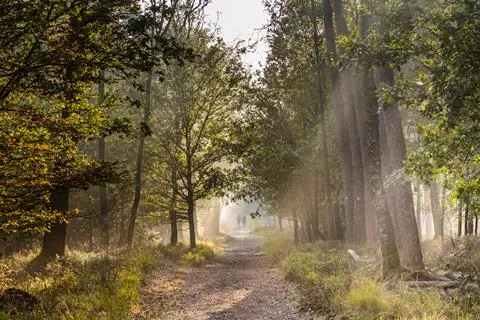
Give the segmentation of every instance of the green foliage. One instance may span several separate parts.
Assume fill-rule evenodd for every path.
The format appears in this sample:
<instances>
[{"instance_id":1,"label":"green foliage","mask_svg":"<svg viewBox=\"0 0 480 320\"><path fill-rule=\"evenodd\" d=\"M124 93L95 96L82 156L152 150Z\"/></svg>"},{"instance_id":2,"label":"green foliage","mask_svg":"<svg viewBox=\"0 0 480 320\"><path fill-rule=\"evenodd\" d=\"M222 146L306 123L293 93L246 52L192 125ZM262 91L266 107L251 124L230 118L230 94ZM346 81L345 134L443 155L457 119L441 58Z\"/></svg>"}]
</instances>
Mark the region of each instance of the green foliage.
<instances>
[{"instance_id":1,"label":"green foliage","mask_svg":"<svg viewBox=\"0 0 480 320\"><path fill-rule=\"evenodd\" d=\"M355 65L361 69L382 66L395 68L399 71L395 86L382 88L379 93L380 100L386 106L394 102L403 104L419 113L414 121L421 137L420 143L409 156L408 169L428 183L433 175L441 173L448 176L450 186L454 191L456 197L474 205L479 202L480 184L478 168L479 132L478 127L480 95L480 88L478 76L480 69L480 58L477 48L480 37L479 29L480 21L478 14L480 7L478 1L432 1L390 0L388 1L367 1L363 9L365 15L375 15L375 21L366 37L355 34L351 37L342 39L341 44L346 51L345 63Z\"/></svg>"},{"instance_id":2,"label":"green foliage","mask_svg":"<svg viewBox=\"0 0 480 320\"><path fill-rule=\"evenodd\" d=\"M180 39L189 45L197 55L194 60L186 61L180 65L169 65L165 70L163 81L154 86L155 95L162 98L155 99L152 108L156 116L151 122L152 132L151 140L155 141L151 148L154 155L145 165L150 169L148 180L155 183L163 190L159 194L157 190L146 199L158 206L166 213L174 209L180 219L185 219L187 214L187 205L191 207L194 201L224 196L242 182L242 170L237 160L243 149L239 141L238 126L242 120L240 106L250 82L250 75L241 63L242 50L226 45L216 32L202 26L198 26L178 35Z\"/></svg>"},{"instance_id":3,"label":"green foliage","mask_svg":"<svg viewBox=\"0 0 480 320\"><path fill-rule=\"evenodd\" d=\"M0 194L0 231L3 236L10 233L45 231L51 224L67 217L51 211L48 207L50 193L57 188L83 188L116 178L114 165L99 162L81 153L78 148L79 142L99 135L110 125L100 106L93 103L92 85L99 80L99 70L114 64L116 54L112 51L118 31L118 21L122 12L136 9L133 2L121 0L108 2L100 1L13 1L1 2L0 7L0 40L2 44L0 58Z\"/></svg>"}]
</instances>

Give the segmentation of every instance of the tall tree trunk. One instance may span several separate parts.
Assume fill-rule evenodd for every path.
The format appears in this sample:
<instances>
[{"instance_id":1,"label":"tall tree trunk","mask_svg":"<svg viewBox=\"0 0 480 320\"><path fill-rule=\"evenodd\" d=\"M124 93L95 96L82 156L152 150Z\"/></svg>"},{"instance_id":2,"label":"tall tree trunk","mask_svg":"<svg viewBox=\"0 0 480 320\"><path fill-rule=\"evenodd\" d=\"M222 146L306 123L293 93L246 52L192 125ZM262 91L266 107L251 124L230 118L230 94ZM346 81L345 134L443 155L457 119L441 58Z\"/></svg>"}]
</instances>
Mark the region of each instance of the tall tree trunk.
<instances>
[{"instance_id":1,"label":"tall tree trunk","mask_svg":"<svg viewBox=\"0 0 480 320\"><path fill-rule=\"evenodd\" d=\"M475 223L474 227L475 231L475 235L479 234L478 233L478 215L479 214L475 213Z\"/></svg>"},{"instance_id":2,"label":"tall tree trunk","mask_svg":"<svg viewBox=\"0 0 480 320\"><path fill-rule=\"evenodd\" d=\"M335 230L335 238L333 239L343 242L345 241L344 230L342 222L343 211L343 207L338 201L334 207L335 216L334 214L335 222L335 226L334 224Z\"/></svg>"},{"instance_id":3,"label":"tall tree trunk","mask_svg":"<svg viewBox=\"0 0 480 320\"><path fill-rule=\"evenodd\" d=\"M176 209L178 192L177 185L177 181L176 170L172 168L171 171L171 175L172 193L170 201L169 215L170 223L170 228L171 232L170 239L170 245L175 247L178 243L178 233L177 216Z\"/></svg>"},{"instance_id":4,"label":"tall tree trunk","mask_svg":"<svg viewBox=\"0 0 480 320\"><path fill-rule=\"evenodd\" d=\"M134 233L138 210L139 205L141 197L142 179L143 159L144 155L145 141L149 130L148 126L150 117L151 109L151 94L153 75L153 70L152 68L148 74L146 86L146 90L144 112L143 122L142 122L136 161L135 183L134 196L134 200L132 206L128 228L127 237L127 242L130 247L133 247Z\"/></svg>"},{"instance_id":5,"label":"tall tree trunk","mask_svg":"<svg viewBox=\"0 0 480 320\"><path fill-rule=\"evenodd\" d=\"M108 208L107 189L107 185L99 185L99 201L100 219L101 241L103 249L108 250L110 240L109 237L109 215ZM105 72L103 69L100 74L101 79L98 85L98 92L99 96L98 100L98 104L103 104L105 100L105 85L104 80ZM106 152L105 139L102 135L102 137L98 138L98 159L103 162L106 160Z\"/></svg>"},{"instance_id":6,"label":"tall tree trunk","mask_svg":"<svg viewBox=\"0 0 480 320\"><path fill-rule=\"evenodd\" d=\"M379 107L376 92L376 88L373 73L367 70L362 73L362 81L365 100L367 106L366 111L366 137L367 143L368 161L370 177L369 185L370 191L374 196L374 207L377 224L382 260L382 273L385 278L397 272L401 269L400 260L390 215L387 208L381 170L380 141L378 107ZM364 39L368 34L371 23L371 17L367 15L362 15L360 19L360 29L361 35Z\"/></svg>"},{"instance_id":7,"label":"tall tree trunk","mask_svg":"<svg viewBox=\"0 0 480 320\"><path fill-rule=\"evenodd\" d=\"M44 234L42 247L41 256L47 259L53 258L57 256L63 256L65 253L66 243L67 225L65 221L56 223ZM67 187L57 187L57 189L52 191L50 198L50 208L63 214L66 219L69 209L69 203L70 189ZM69 65L66 69L66 79L73 79L73 67ZM73 101L75 97L73 93L67 91L66 96L67 100ZM69 117L69 112L66 108L61 115L63 119ZM64 163L55 163L59 167L64 166Z\"/></svg>"},{"instance_id":8,"label":"tall tree trunk","mask_svg":"<svg viewBox=\"0 0 480 320\"><path fill-rule=\"evenodd\" d=\"M373 74L366 72L364 75L364 87L368 108L367 129L369 160L370 183L369 186L374 197L374 207L378 230L382 260L382 273L384 277L388 277L401 269L400 260L391 218L387 208L381 170L380 143L379 130L378 107L375 88L373 80Z\"/></svg>"},{"instance_id":9,"label":"tall tree trunk","mask_svg":"<svg viewBox=\"0 0 480 320\"><path fill-rule=\"evenodd\" d=\"M470 204L468 201L465 214L466 230L468 230L467 233L468 235L472 235L473 233L473 227L474 215L470 213L471 208Z\"/></svg>"},{"instance_id":10,"label":"tall tree trunk","mask_svg":"<svg viewBox=\"0 0 480 320\"><path fill-rule=\"evenodd\" d=\"M461 200L459 200L458 203L458 212L457 229L457 237L461 237L462 235L462 224L463 208L463 204Z\"/></svg>"},{"instance_id":11,"label":"tall tree trunk","mask_svg":"<svg viewBox=\"0 0 480 320\"><path fill-rule=\"evenodd\" d=\"M425 219L426 239L431 239L434 237L434 233L433 218L431 208L431 203L429 195L430 195L429 187L425 186L424 189L424 193L423 198L425 206L425 213L424 215ZM430 210L427 209L427 203L429 203L430 205Z\"/></svg>"},{"instance_id":12,"label":"tall tree trunk","mask_svg":"<svg viewBox=\"0 0 480 320\"><path fill-rule=\"evenodd\" d=\"M66 247L66 241L67 225L64 221L59 223L55 223L51 229L44 234L42 247L41 256L48 259L53 258L57 256L64 256ZM62 213L66 216L69 209L69 197L70 189L66 188L61 188L52 192L50 200L50 207L51 209Z\"/></svg>"},{"instance_id":13,"label":"tall tree trunk","mask_svg":"<svg viewBox=\"0 0 480 320\"><path fill-rule=\"evenodd\" d=\"M298 219L296 211L295 210L293 214L294 236L294 240L295 244L299 244L299 228Z\"/></svg>"},{"instance_id":14,"label":"tall tree trunk","mask_svg":"<svg viewBox=\"0 0 480 320\"><path fill-rule=\"evenodd\" d=\"M434 230L434 238L443 238L444 234L444 225L443 227L444 220L440 200L439 189L438 182L433 178L430 185L430 194L432 214L433 218Z\"/></svg>"},{"instance_id":15,"label":"tall tree trunk","mask_svg":"<svg viewBox=\"0 0 480 320\"><path fill-rule=\"evenodd\" d=\"M372 248L375 248L377 244L377 234L375 210L374 208L375 204L375 197L370 186L371 177L370 168L370 159L368 138L367 131L367 108L368 108L364 93L362 89L362 80L359 75L355 75L353 80L355 89L355 99L357 102L355 105L357 128L359 133L361 144L361 152L363 168L363 190L364 196L363 213L359 214L365 218L365 229L367 245Z\"/></svg>"},{"instance_id":16,"label":"tall tree trunk","mask_svg":"<svg viewBox=\"0 0 480 320\"><path fill-rule=\"evenodd\" d=\"M362 134L359 122L365 119L364 108L362 108L361 97L355 97L355 78L350 69L346 68L340 72L341 83L345 96L344 110L351 149L353 192L353 240L357 243L365 243L366 239L365 203L364 172L364 161L368 153L362 149L363 144L361 138ZM341 0L333 0L335 23L339 35L345 36L349 36L349 30L344 15L343 4ZM340 48L338 53L343 54L343 50Z\"/></svg>"},{"instance_id":17,"label":"tall tree trunk","mask_svg":"<svg viewBox=\"0 0 480 320\"><path fill-rule=\"evenodd\" d=\"M414 272L419 272L424 271L423 255L421 248L414 210L411 182L409 181L397 181L390 183L387 191L387 204L394 230L396 242L398 249L402 266ZM393 174L404 171L404 161L406 157L406 149L400 112L396 105L390 105L380 112L381 162L382 160L382 174L386 182ZM385 86L392 86L394 83L394 74L392 69L385 67L379 67L378 77L380 85Z\"/></svg>"},{"instance_id":18,"label":"tall tree trunk","mask_svg":"<svg viewBox=\"0 0 480 320\"><path fill-rule=\"evenodd\" d=\"M314 242L313 241L311 218L311 213L309 209L306 210L306 215L304 221L305 228L306 242L310 243Z\"/></svg>"},{"instance_id":19,"label":"tall tree trunk","mask_svg":"<svg viewBox=\"0 0 480 320\"><path fill-rule=\"evenodd\" d=\"M417 181L416 190L416 219L419 236L420 241L422 241L422 232L421 213L422 212L421 209L422 204L421 201L421 185L419 180Z\"/></svg>"},{"instance_id":20,"label":"tall tree trunk","mask_svg":"<svg viewBox=\"0 0 480 320\"><path fill-rule=\"evenodd\" d=\"M342 178L345 201L346 240L351 242L355 240L354 229L354 190L352 154L352 150L350 140L351 135L347 126L347 121L345 115L345 110L342 95L340 76L339 71L332 65L329 66L331 85L333 106L336 120L337 142L339 145L341 165L342 167ZM333 26L333 15L330 0L322 0L323 10L324 30L328 53L331 58L335 60L337 55L336 50L336 41L335 32Z\"/></svg>"},{"instance_id":21,"label":"tall tree trunk","mask_svg":"<svg viewBox=\"0 0 480 320\"><path fill-rule=\"evenodd\" d=\"M175 210L171 211L170 212L170 229L171 233L170 238L170 245L172 246L176 246L178 243L178 229L177 218Z\"/></svg>"},{"instance_id":22,"label":"tall tree trunk","mask_svg":"<svg viewBox=\"0 0 480 320\"><path fill-rule=\"evenodd\" d=\"M317 166L315 166L314 171L314 198L313 196L314 202L312 220L312 230L313 240L316 241L320 239L321 238L320 231L320 218L319 220L320 212L320 185L319 187L320 182L319 180L320 178Z\"/></svg>"},{"instance_id":23,"label":"tall tree trunk","mask_svg":"<svg viewBox=\"0 0 480 320\"><path fill-rule=\"evenodd\" d=\"M325 119L326 117L325 94L322 85L322 77L320 57L320 38L318 30L318 14L315 0L311 0L312 22L315 57L316 83L316 87L318 98L317 104L318 106L317 115L319 119L319 130L321 146L320 155L321 153L321 162L323 181L323 186L325 198L325 227L327 239L331 240L335 238L335 221L331 193L331 184L328 143Z\"/></svg>"},{"instance_id":24,"label":"tall tree trunk","mask_svg":"<svg viewBox=\"0 0 480 320\"><path fill-rule=\"evenodd\" d=\"M469 229L468 225L469 217L469 205L468 200L465 204L465 211L464 228L464 233L465 235L469 235Z\"/></svg>"},{"instance_id":25,"label":"tall tree trunk","mask_svg":"<svg viewBox=\"0 0 480 320\"><path fill-rule=\"evenodd\" d=\"M190 244L190 248L195 249L196 247L196 234L195 227L196 229L195 222L195 202L193 196L193 192L190 190L188 190L187 203L187 210L188 216L189 230Z\"/></svg>"}]
</instances>

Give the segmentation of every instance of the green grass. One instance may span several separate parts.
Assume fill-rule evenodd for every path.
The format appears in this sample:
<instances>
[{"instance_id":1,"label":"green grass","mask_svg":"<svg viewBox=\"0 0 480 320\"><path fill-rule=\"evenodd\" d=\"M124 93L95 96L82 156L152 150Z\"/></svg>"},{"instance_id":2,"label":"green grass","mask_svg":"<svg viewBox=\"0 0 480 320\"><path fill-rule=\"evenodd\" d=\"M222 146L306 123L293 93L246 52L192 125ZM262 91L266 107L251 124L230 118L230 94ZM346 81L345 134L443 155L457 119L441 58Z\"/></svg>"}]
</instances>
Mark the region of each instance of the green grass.
<instances>
[{"instance_id":1,"label":"green grass","mask_svg":"<svg viewBox=\"0 0 480 320\"><path fill-rule=\"evenodd\" d=\"M359 319L368 319L372 316L378 316L392 313L392 298L386 289L384 285L368 279L361 279L360 281L352 286L346 300L345 306Z\"/></svg>"},{"instance_id":2,"label":"green grass","mask_svg":"<svg viewBox=\"0 0 480 320\"><path fill-rule=\"evenodd\" d=\"M321 315L336 315L339 319L380 320L471 320L480 318L472 308L464 308L465 303L455 302L463 290L451 291L446 295L441 291L433 289L429 290L419 290L406 287L402 282L384 282L379 280L379 272L372 274L373 262L369 265L364 265L360 267L350 259L345 248L337 244L322 243L310 244L294 247L293 245L287 246L282 238L274 237L270 239L264 239L264 251L280 264L285 273L287 279L297 284L302 297L302 306L307 309L315 311ZM468 269L479 270L469 265L476 260L473 255L468 264ZM461 297L459 301L464 301L466 297Z\"/></svg>"},{"instance_id":3,"label":"green grass","mask_svg":"<svg viewBox=\"0 0 480 320\"><path fill-rule=\"evenodd\" d=\"M140 290L143 280L148 272L161 259L168 259L173 262L172 267L179 268L183 266L194 267L200 266L215 258L217 252L221 252L221 247L214 247L213 243L200 242L195 251L183 246L169 247L147 246L139 249L122 251L108 256L104 255L79 252L69 252L66 257L49 263L42 268L40 272L32 273L37 266L38 251L20 253L6 259L0 260L0 291L10 287L14 287L25 290L39 298L41 302L32 312L19 313L11 311L11 315L0 312L0 320L39 320L44 319L67 320L111 320L132 319L138 309L141 297Z\"/></svg>"},{"instance_id":4,"label":"green grass","mask_svg":"<svg viewBox=\"0 0 480 320\"><path fill-rule=\"evenodd\" d=\"M346 295L351 281L348 266L348 257L335 249L329 250L314 246L306 246L291 251L282 261L281 265L287 276L287 278L298 283L304 297L304 305L321 313L329 313L337 311L338 303L342 296Z\"/></svg>"},{"instance_id":5,"label":"green grass","mask_svg":"<svg viewBox=\"0 0 480 320\"><path fill-rule=\"evenodd\" d=\"M285 257L294 246L294 242L289 235L282 233L273 233L263 233L262 235L260 247L263 252L270 258L276 262L278 262Z\"/></svg>"},{"instance_id":6,"label":"green grass","mask_svg":"<svg viewBox=\"0 0 480 320\"><path fill-rule=\"evenodd\" d=\"M0 268L3 272L7 271L8 276L2 279L0 290L14 286L25 290L40 298L40 305L32 312L5 314L0 314L0 319L61 319L73 319L77 320L88 319L111 320L128 319L138 305L140 298L139 292L143 278L148 270L161 258L161 250L157 247L146 247L138 250L120 252L114 256L106 256L76 252L71 252L64 258L52 262L46 265L43 271L35 274L30 274L15 271L28 269L28 265L34 263L35 252L17 255L1 262Z\"/></svg>"},{"instance_id":7,"label":"green grass","mask_svg":"<svg viewBox=\"0 0 480 320\"><path fill-rule=\"evenodd\" d=\"M198 244L196 249L190 250L182 255L182 261L186 264L192 266L200 266L209 261L215 258L215 254L213 249L210 245L203 243Z\"/></svg>"}]
</instances>

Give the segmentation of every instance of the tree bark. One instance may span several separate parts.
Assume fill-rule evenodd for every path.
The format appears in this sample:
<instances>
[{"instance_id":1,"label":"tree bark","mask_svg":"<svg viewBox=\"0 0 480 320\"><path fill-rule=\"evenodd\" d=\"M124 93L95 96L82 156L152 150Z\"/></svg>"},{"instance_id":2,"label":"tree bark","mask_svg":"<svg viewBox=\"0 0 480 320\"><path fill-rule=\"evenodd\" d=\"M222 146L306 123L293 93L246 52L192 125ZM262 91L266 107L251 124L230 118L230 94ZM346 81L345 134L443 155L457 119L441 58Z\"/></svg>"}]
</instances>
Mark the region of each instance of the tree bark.
<instances>
[{"instance_id":1,"label":"tree bark","mask_svg":"<svg viewBox=\"0 0 480 320\"><path fill-rule=\"evenodd\" d=\"M299 227L297 215L296 211L295 210L293 214L294 236L294 240L295 244L299 244Z\"/></svg>"},{"instance_id":2,"label":"tree bark","mask_svg":"<svg viewBox=\"0 0 480 320\"><path fill-rule=\"evenodd\" d=\"M178 193L177 184L176 170L172 168L171 171L172 197L171 195L170 203L169 214L171 234L170 237L170 245L175 247L178 243L178 230L177 219L176 206Z\"/></svg>"},{"instance_id":3,"label":"tree bark","mask_svg":"<svg viewBox=\"0 0 480 320\"><path fill-rule=\"evenodd\" d=\"M479 214L475 213L475 225L474 223L475 235L479 234L478 233L478 215Z\"/></svg>"},{"instance_id":4,"label":"tree bark","mask_svg":"<svg viewBox=\"0 0 480 320\"><path fill-rule=\"evenodd\" d=\"M48 259L58 256L62 256L65 254L67 225L66 222L60 222L54 224L44 235L42 247L41 256ZM69 205L70 187L57 187L57 189L52 191L50 201L50 208L55 211L61 212L66 219L69 209ZM70 64L66 69L66 79L73 79L73 68ZM73 101L75 97L72 92L67 92L66 95L67 100ZM70 115L68 109L64 109L61 114L62 118L66 118ZM64 163L55 163L59 167L64 166Z\"/></svg>"},{"instance_id":5,"label":"tree bark","mask_svg":"<svg viewBox=\"0 0 480 320\"><path fill-rule=\"evenodd\" d=\"M464 228L464 233L465 235L469 235L470 234L469 229L468 220L469 222L469 204L470 203L466 202L465 207L465 211Z\"/></svg>"},{"instance_id":6,"label":"tree bark","mask_svg":"<svg viewBox=\"0 0 480 320\"><path fill-rule=\"evenodd\" d=\"M145 141L147 136L148 126L151 110L151 94L153 75L153 68L148 74L146 85L146 89L145 102L143 122L141 125L141 130L139 140L139 144L137 153L136 164L135 180L134 199L132 206L128 228L127 237L127 242L130 247L134 246L133 245L134 235L135 226L138 212L138 209L141 197L142 179L143 159L144 155Z\"/></svg>"},{"instance_id":7,"label":"tree bark","mask_svg":"<svg viewBox=\"0 0 480 320\"><path fill-rule=\"evenodd\" d=\"M65 256L67 226L66 222L61 222L59 223L55 223L51 229L44 235L42 247L41 256L48 259L54 258L57 256ZM53 190L50 200L50 207L51 209L62 213L66 216L69 209L69 195L70 191L69 188L60 188L54 191Z\"/></svg>"},{"instance_id":8,"label":"tree bark","mask_svg":"<svg viewBox=\"0 0 480 320\"><path fill-rule=\"evenodd\" d=\"M320 180L318 169L316 166L314 169L314 198L313 196L314 202L312 220L312 231L313 241L317 241L321 238L320 231L320 217L319 219L320 213L320 188L319 184L320 184L319 178ZM281 220L279 220L280 224L281 226ZM280 217L279 215L279 219L281 219Z\"/></svg>"},{"instance_id":9,"label":"tree bark","mask_svg":"<svg viewBox=\"0 0 480 320\"><path fill-rule=\"evenodd\" d=\"M318 14L315 0L311 0L312 23L314 44L315 58L316 82L317 97L318 101L317 115L319 119L319 139L321 144L321 148L320 152L321 156L321 163L323 179L323 185L325 200L325 227L327 239L331 240L335 238L335 220L332 202L331 190L330 166L328 157L329 153L325 119L326 115L325 100L325 94L322 85L322 76L320 60L320 37L318 31Z\"/></svg>"},{"instance_id":10,"label":"tree bark","mask_svg":"<svg viewBox=\"0 0 480 320\"><path fill-rule=\"evenodd\" d=\"M422 241L422 232L421 213L421 204L422 206L421 199L421 186L420 181L417 181L416 190L416 219L419 236L420 241Z\"/></svg>"},{"instance_id":11,"label":"tree bark","mask_svg":"<svg viewBox=\"0 0 480 320\"><path fill-rule=\"evenodd\" d=\"M339 147L342 170L342 176L345 204L346 234L346 240L352 242L355 238L353 224L354 226L354 190L352 154L350 142L350 136L345 113L344 103L342 99L342 94L340 76L339 72L334 66L329 66L331 85L333 107L336 119L335 123L338 138L337 141ZM322 0L323 10L324 30L328 54L335 61L337 56L336 49L335 31L333 25L333 15L330 0Z\"/></svg>"},{"instance_id":12,"label":"tree bark","mask_svg":"<svg viewBox=\"0 0 480 320\"><path fill-rule=\"evenodd\" d=\"M110 240L109 237L109 215L108 208L107 189L107 185L99 185L99 209L100 213L99 217L100 219L101 241L103 249L108 250ZM105 100L105 84L103 79L105 75L104 69L100 74L101 79L98 85L98 92L99 96L98 100L98 104L103 104ZM105 137L98 137L98 159L103 162L106 160L106 154Z\"/></svg>"},{"instance_id":13,"label":"tree bark","mask_svg":"<svg viewBox=\"0 0 480 320\"><path fill-rule=\"evenodd\" d=\"M463 204L461 200L459 200L458 203L458 212L457 229L457 237L461 237L462 235L462 224L463 208Z\"/></svg>"},{"instance_id":14,"label":"tree bark","mask_svg":"<svg viewBox=\"0 0 480 320\"><path fill-rule=\"evenodd\" d=\"M379 106L376 94L376 88L373 73L368 70L362 71L362 79L363 89L366 105L366 135L368 158L368 171L370 175L369 188L374 200L374 207L382 260L382 273L383 277L387 277L398 272L401 268L399 253L397 247L391 219L387 208L381 170L380 140L379 119L378 110ZM371 23L371 17L363 14L360 18L360 29L361 35L364 39L368 34Z\"/></svg>"},{"instance_id":15,"label":"tree bark","mask_svg":"<svg viewBox=\"0 0 480 320\"><path fill-rule=\"evenodd\" d=\"M433 218L434 230L434 238L443 238L444 234L444 219L441 206L440 199L438 182L433 178L430 185L430 194L432 214Z\"/></svg>"},{"instance_id":16,"label":"tree bark","mask_svg":"<svg viewBox=\"0 0 480 320\"><path fill-rule=\"evenodd\" d=\"M473 233L473 225L474 215L470 213L471 206L470 208L470 203L467 203L467 206L465 214L466 215L465 220L467 233L468 235L472 235Z\"/></svg>"},{"instance_id":17,"label":"tree bark","mask_svg":"<svg viewBox=\"0 0 480 320\"><path fill-rule=\"evenodd\" d=\"M411 184L409 180L405 181L396 181L388 184L387 195L387 203L388 209L394 230L396 242L398 249L402 266L414 272L420 272L425 270L416 221ZM406 149L400 112L396 105L390 105L380 112L381 162L382 160L382 174L385 181L389 181L392 175L404 171L404 162L406 155ZM385 67L380 67L378 71L378 79L380 84L391 86L394 84L394 74L392 69Z\"/></svg>"},{"instance_id":18,"label":"tree bark","mask_svg":"<svg viewBox=\"0 0 480 320\"><path fill-rule=\"evenodd\" d=\"M190 248L195 250L196 246L196 234L195 227L196 229L195 222L195 204L192 191L188 190L187 203L188 220L189 226Z\"/></svg>"},{"instance_id":19,"label":"tree bark","mask_svg":"<svg viewBox=\"0 0 480 320\"><path fill-rule=\"evenodd\" d=\"M373 74L366 72L364 75L364 79L363 83L368 107L367 128L367 137L369 146L368 150L369 154L369 163L370 181L369 186L372 194L374 194L374 207L376 219L382 259L382 273L383 277L388 277L401 269L400 259L394 233L391 219L387 208L381 171L379 131L378 106L373 78Z\"/></svg>"},{"instance_id":20,"label":"tree bark","mask_svg":"<svg viewBox=\"0 0 480 320\"><path fill-rule=\"evenodd\" d=\"M364 160L367 154L366 150L362 150L363 143L361 138L362 134L359 123L360 120L364 120L365 116L363 110L361 102L361 97L355 97L355 77L349 68L345 68L340 73L340 81L345 95L344 110L351 149L353 192L353 239L355 243L362 244L366 242L367 235L366 232L365 207L364 168ZM341 0L333 0L335 23L339 35L345 36L349 36L349 30L344 15L343 4ZM343 54L343 50L340 48L338 53Z\"/></svg>"},{"instance_id":21,"label":"tree bark","mask_svg":"<svg viewBox=\"0 0 480 320\"><path fill-rule=\"evenodd\" d=\"M363 90L360 76L355 75L353 80L355 88L355 99L357 102L355 106L357 127L361 143L361 152L363 168L363 187L364 201L363 208L364 208L362 216L364 217L365 223L366 243L371 248L375 248L377 244L376 223L375 208L375 197L370 186L371 177L370 168L370 159L368 138L367 131L367 104Z\"/></svg>"}]
</instances>

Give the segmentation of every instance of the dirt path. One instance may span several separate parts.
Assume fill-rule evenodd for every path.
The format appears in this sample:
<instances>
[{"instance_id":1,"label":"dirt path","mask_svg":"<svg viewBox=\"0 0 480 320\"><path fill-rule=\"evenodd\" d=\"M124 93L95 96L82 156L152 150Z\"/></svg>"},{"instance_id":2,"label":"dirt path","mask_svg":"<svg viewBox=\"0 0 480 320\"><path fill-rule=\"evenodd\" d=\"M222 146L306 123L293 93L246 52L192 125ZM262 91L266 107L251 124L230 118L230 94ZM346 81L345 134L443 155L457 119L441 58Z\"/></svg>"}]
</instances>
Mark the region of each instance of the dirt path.
<instances>
[{"instance_id":1,"label":"dirt path","mask_svg":"<svg viewBox=\"0 0 480 320\"><path fill-rule=\"evenodd\" d=\"M277 271L271 268L263 256L259 254L257 250L259 239L247 233L238 233L227 244L224 254L216 263L194 270L186 274L177 308L178 311L161 319L210 320L218 319L241 320L280 319L285 320L304 319L296 310L294 294L291 286L281 279Z\"/></svg>"}]
</instances>

